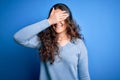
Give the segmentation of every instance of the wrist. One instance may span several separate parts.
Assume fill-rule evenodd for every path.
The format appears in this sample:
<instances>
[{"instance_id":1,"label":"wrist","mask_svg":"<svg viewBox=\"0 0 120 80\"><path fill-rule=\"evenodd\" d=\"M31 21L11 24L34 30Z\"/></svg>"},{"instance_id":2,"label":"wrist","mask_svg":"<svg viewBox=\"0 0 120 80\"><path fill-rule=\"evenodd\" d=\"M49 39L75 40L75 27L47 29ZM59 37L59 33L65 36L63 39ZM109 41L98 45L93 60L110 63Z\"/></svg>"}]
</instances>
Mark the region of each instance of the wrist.
<instances>
[{"instance_id":1,"label":"wrist","mask_svg":"<svg viewBox=\"0 0 120 80\"><path fill-rule=\"evenodd\" d=\"M53 23L52 20L48 18L49 19L47 19L50 25L54 24Z\"/></svg>"}]
</instances>

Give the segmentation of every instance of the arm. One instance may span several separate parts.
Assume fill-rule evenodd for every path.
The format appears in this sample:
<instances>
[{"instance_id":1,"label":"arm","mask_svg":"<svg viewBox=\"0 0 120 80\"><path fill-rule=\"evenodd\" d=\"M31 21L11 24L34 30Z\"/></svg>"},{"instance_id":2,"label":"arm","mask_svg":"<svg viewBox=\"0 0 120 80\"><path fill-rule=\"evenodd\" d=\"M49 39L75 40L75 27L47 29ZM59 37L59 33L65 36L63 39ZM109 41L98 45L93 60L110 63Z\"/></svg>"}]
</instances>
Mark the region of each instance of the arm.
<instances>
[{"instance_id":1,"label":"arm","mask_svg":"<svg viewBox=\"0 0 120 80\"><path fill-rule=\"evenodd\" d=\"M40 44L40 40L39 42L38 39L37 34L41 31L45 29L51 25L58 23L60 21L65 20L68 16L67 12L66 14L65 11L57 12L54 10L54 7L48 19L47 21L47 19L36 23L31 25L27 26L19 31L14 35L14 39L20 44L27 47L35 48L39 46L38 44Z\"/></svg>"},{"instance_id":2,"label":"arm","mask_svg":"<svg viewBox=\"0 0 120 80\"><path fill-rule=\"evenodd\" d=\"M15 33L14 37L15 41L16 41L20 44L26 47L34 48L38 47L38 45L40 42L38 40L37 34L41 31L45 29L50 26L50 24L47 19L45 20L43 20L39 22L35 23L31 25L29 25L20 30L16 33Z\"/></svg>"},{"instance_id":3,"label":"arm","mask_svg":"<svg viewBox=\"0 0 120 80\"><path fill-rule=\"evenodd\" d=\"M87 50L85 46L85 45L81 39L80 41L80 46L79 44L80 48L80 53L78 57L79 58L78 61L78 72L80 80L90 80L90 78L88 68L88 61Z\"/></svg>"}]
</instances>

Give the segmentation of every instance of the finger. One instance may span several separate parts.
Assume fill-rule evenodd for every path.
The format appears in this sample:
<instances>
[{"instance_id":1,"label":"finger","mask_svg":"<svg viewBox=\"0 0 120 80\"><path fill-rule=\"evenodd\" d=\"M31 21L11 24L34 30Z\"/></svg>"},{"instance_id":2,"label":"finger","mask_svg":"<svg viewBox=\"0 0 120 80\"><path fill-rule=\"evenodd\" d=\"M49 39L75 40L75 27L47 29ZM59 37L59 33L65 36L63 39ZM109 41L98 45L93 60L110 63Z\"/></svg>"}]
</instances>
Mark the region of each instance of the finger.
<instances>
[{"instance_id":1,"label":"finger","mask_svg":"<svg viewBox=\"0 0 120 80\"><path fill-rule=\"evenodd\" d=\"M66 11L61 11L58 13L62 13L60 14L65 13L66 13Z\"/></svg>"},{"instance_id":2,"label":"finger","mask_svg":"<svg viewBox=\"0 0 120 80\"><path fill-rule=\"evenodd\" d=\"M68 17L59 17L59 21L62 21L66 19Z\"/></svg>"},{"instance_id":3,"label":"finger","mask_svg":"<svg viewBox=\"0 0 120 80\"><path fill-rule=\"evenodd\" d=\"M61 14L63 15L59 15L59 17L68 17L70 15L66 14Z\"/></svg>"},{"instance_id":4,"label":"finger","mask_svg":"<svg viewBox=\"0 0 120 80\"><path fill-rule=\"evenodd\" d=\"M69 14L63 14L60 16L69 16Z\"/></svg>"},{"instance_id":5,"label":"finger","mask_svg":"<svg viewBox=\"0 0 120 80\"><path fill-rule=\"evenodd\" d=\"M63 13L61 12L57 14L62 15L68 15L70 14L65 12Z\"/></svg>"}]
</instances>

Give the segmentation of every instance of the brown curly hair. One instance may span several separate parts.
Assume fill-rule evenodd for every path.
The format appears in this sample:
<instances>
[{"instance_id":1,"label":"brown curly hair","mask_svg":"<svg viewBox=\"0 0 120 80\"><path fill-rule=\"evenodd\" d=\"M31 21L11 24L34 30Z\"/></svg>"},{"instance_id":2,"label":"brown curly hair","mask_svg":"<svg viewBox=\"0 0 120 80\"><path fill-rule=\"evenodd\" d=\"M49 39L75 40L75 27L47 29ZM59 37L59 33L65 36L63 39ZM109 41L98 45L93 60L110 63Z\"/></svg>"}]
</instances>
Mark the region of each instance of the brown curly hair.
<instances>
[{"instance_id":1,"label":"brown curly hair","mask_svg":"<svg viewBox=\"0 0 120 80\"><path fill-rule=\"evenodd\" d=\"M57 34L54 30L52 26L54 25L49 26L47 29L46 29L38 34L38 36L40 39L42 45L41 45L39 49L39 53L41 58L44 62L49 61L50 61L51 65L53 63L55 59L55 55L59 55L59 49L57 39ZM59 3L57 4L55 4L50 10L48 18L49 18L50 14L52 10L52 8L56 9L54 10L59 9L63 11L67 11L65 12L69 13L69 18L68 16L66 20L65 21L65 22L67 25L67 36L70 36L72 42L73 39L77 39L78 38L83 39L82 35L79 33L79 29L80 31L79 27L75 22L72 17L72 14L70 10L65 4Z\"/></svg>"}]
</instances>

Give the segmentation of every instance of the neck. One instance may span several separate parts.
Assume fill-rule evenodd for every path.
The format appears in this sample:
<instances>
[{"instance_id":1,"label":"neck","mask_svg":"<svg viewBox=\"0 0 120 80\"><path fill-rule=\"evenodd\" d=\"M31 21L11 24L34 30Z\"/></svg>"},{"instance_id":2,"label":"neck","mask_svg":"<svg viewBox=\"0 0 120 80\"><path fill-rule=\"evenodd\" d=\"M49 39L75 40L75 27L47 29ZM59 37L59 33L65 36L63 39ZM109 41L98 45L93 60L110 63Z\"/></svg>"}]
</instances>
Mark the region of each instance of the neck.
<instances>
[{"instance_id":1,"label":"neck","mask_svg":"<svg viewBox=\"0 0 120 80\"><path fill-rule=\"evenodd\" d=\"M58 41L70 40L69 39L71 38L65 33L59 33L58 36Z\"/></svg>"}]
</instances>

